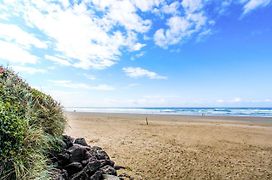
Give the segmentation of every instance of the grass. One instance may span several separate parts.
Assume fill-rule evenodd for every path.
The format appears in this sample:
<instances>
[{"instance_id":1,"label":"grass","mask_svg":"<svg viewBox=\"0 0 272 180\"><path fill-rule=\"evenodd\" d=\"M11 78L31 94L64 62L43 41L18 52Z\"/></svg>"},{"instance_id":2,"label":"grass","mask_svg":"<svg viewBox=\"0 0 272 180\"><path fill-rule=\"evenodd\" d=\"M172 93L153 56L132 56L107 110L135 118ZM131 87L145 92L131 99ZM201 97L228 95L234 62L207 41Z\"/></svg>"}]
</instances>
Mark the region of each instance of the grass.
<instances>
[{"instance_id":1,"label":"grass","mask_svg":"<svg viewBox=\"0 0 272 180\"><path fill-rule=\"evenodd\" d=\"M47 158L48 152L53 149L57 148L66 123L60 104L51 97L31 87L10 69L6 69L0 66L0 179L18 179L22 180L39 179L50 179L50 169L52 166Z\"/></svg>"}]
</instances>

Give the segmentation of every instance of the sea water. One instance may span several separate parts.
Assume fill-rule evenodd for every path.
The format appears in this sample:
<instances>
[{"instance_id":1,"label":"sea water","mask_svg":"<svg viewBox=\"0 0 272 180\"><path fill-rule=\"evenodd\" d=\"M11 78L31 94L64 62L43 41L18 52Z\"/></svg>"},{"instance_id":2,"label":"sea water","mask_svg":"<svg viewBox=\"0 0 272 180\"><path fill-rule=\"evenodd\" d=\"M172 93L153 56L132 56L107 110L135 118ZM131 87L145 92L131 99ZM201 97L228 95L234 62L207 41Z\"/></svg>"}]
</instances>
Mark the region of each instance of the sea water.
<instances>
[{"instance_id":1,"label":"sea water","mask_svg":"<svg viewBox=\"0 0 272 180\"><path fill-rule=\"evenodd\" d=\"M186 107L188 108L180 107L129 107L131 108L123 107L113 107L115 108L107 107L66 107L65 109L66 111L87 112L108 113L121 113L142 114L159 114L180 115L195 115L204 116L202 115L209 116L239 116L260 117L272 117L272 108L220 108L216 107L210 108L202 108L200 107L196 108L192 108Z\"/></svg>"}]
</instances>

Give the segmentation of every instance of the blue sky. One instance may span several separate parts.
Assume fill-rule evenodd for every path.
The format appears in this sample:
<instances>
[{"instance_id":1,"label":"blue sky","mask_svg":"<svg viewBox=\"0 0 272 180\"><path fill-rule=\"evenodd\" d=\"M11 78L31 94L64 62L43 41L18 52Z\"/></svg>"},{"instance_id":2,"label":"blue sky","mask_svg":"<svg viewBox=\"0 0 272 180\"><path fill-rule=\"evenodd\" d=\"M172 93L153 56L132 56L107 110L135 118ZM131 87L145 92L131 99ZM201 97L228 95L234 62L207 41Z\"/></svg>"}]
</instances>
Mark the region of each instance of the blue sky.
<instances>
[{"instance_id":1,"label":"blue sky","mask_svg":"<svg viewBox=\"0 0 272 180\"><path fill-rule=\"evenodd\" d=\"M229 106L236 107L245 106L272 107L272 20L272 0L185 0L181 1L159 0L113 0L101 1L97 0L67 1L41 1L37 0L7 1L0 0L0 64L11 67L33 86L51 95L58 100L65 106L96 107L100 106L104 107L168 106L192 107L197 106Z\"/></svg>"}]
</instances>

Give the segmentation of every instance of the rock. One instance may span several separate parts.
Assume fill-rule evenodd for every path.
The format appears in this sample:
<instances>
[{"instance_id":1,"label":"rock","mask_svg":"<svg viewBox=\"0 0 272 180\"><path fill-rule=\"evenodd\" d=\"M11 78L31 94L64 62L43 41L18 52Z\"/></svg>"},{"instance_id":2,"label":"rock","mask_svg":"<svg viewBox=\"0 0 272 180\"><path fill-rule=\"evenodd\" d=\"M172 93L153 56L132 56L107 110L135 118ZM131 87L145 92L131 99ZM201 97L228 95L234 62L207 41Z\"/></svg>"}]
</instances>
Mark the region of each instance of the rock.
<instances>
[{"instance_id":1,"label":"rock","mask_svg":"<svg viewBox=\"0 0 272 180\"><path fill-rule=\"evenodd\" d=\"M79 144L73 144L73 146L67 149L66 152L71 152L73 149L77 148L81 148L87 150L85 151L89 151L92 149L88 146L84 146Z\"/></svg>"},{"instance_id":2,"label":"rock","mask_svg":"<svg viewBox=\"0 0 272 180\"><path fill-rule=\"evenodd\" d=\"M87 144L85 138L78 138L74 140L72 137L65 135L63 137L62 148L61 152L52 150L48 155L48 156L56 168L52 170L52 177L50 177L54 180L99 180L103 179L114 180L119 180L123 177L117 177L117 170L125 168L121 166L114 166L115 164L108 155L101 147L95 146L92 147Z\"/></svg>"},{"instance_id":3,"label":"rock","mask_svg":"<svg viewBox=\"0 0 272 180\"><path fill-rule=\"evenodd\" d=\"M125 167L116 165L114 167L115 170L126 169Z\"/></svg>"},{"instance_id":4,"label":"rock","mask_svg":"<svg viewBox=\"0 0 272 180\"><path fill-rule=\"evenodd\" d=\"M71 180L82 180L91 179L91 176L96 175L95 174L101 165L99 161L91 161L93 162L89 162L81 171L77 173L72 176ZM96 176L94 176L94 178L99 175L97 173Z\"/></svg>"},{"instance_id":5,"label":"rock","mask_svg":"<svg viewBox=\"0 0 272 180\"><path fill-rule=\"evenodd\" d=\"M98 161L96 157L94 156L89 157L87 160L80 161L82 162L80 163L84 166L88 164L89 162L94 161ZM88 157L88 156L89 155L85 156ZM102 162L101 161L101 163L102 163Z\"/></svg>"},{"instance_id":6,"label":"rock","mask_svg":"<svg viewBox=\"0 0 272 180\"><path fill-rule=\"evenodd\" d=\"M82 167L81 163L77 162L73 162L63 168L66 170L67 170L67 171L69 175L69 176L82 170L83 167Z\"/></svg>"},{"instance_id":7,"label":"rock","mask_svg":"<svg viewBox=\"0 0 272 180\"><path fill-rule=\"evenodd\" d=\"M96 156L98 160L105 159L109 160L110 158L107 153L103 150L99 150L98 152L97 150L97 155Z\"/></svg>"},{"instance_id":8,"label":"rock","mask_svg":"<svg viewBox=\"0 0 272 180\"><path fill-rule=\"evenodd\" d=\"M121 179L117 176L107 174L103 174L102 176L104 180L119 180Z\"/></svg>"},{"instance_id":9,"label":"rock","mask_svg":"<svg viewBox=\"0 0 272 180\"><path fill-rule=\"evenodd\" d=\"M87 160L83 160L82 162L81 160L81 164L84 166L86 166L87 165L89 161Z\"/></svg>"},{"instance_id":10,"label":"rock","mask_svg":"<svg viewBox=\"0 0 272 180\"><path fill-rule=\"evenodd\" d=\"M102 172L101 171L97 171L89 178L92 180L100 180L102 177Z\"/></svg>"},{"instance_id":11,"label":"rock","mask_svg":"<svg viewBox=\"0 0 272 180\"><path fill-rule=\"evenodd\" d=\"M72 162L82 162L80 161L85 160L87 159L86 156L87 149L86 151L86 146L82 146L78 144L75 144L66 151L69 153L70 153L70 157L69 161Z\"/></svg>"},{"instance_id":12,"label":"rock","mask_svg":"<svg viewBox=\"0 0 272 180\"><path fill-rule=\"evenodd\" d=\"M83 138L76 138L74 142L75 144L79 144L84 146L88 146L88 145L85 139Z\"/></svg>"},{"instance_id":13,"label":"rock","mask_svg":"<svg viewBox=\"0 0 272 180\"><path fill-rule=\"evenodd\" d=\"M86 174L83 170L73 175L70 179L73 180L85 180L89 179L88 176L89 178L88 174Z\"/></svg>"},{"instance_id":14,"label":"rock","mask_svg":"<svg viewBox=\"0 0 272 180\"><path fill-rule=\"evenodd\" d=\"M94 156L99 160L101 160L105 159L109 160L110 158L106 152L100 148L98 147L94 148L92 147L89 152L90 152L91 155Z\"/></svg>"},{"instance_id":15,"label":"rock","mask_svg":"<svg viewBox=\"0 0 272 180\"><path fill-rule=\"evenodd\" d=\"M62 169L61 172L61 174L64 179L68 179L69 176L67 171L64 169Z\"/></svg>"},{"instance_id":16,"label":"rock","mask_svg":"<svg viewBox=\"0 0 272 180\"><path fill-rule=\"evenodd\" d=\"M92 174L101 167L101 163L98 161L92 161L90 162L85 166L83 170L86 174L91 175Z\"/></svg>"},{"instance_id":17,"label":"rock","mask_svg":"<svg viewBox=\"0 0 272 180\"><path fill-rule=\"evenodd\" d=\"M57 161L59 166L64 166L68 164L69 162L70 157L69 153L65 152L61 152L63 153L59 153L57 156Z\"/></svg>"},{"instance_id":18,"label":"rock","mask_svg":"<svg viewBox=\"0 0 272 180\"><path fill-rule=\"evenodd\" d=\"M106 165L114 166L115 163L113 161L105 159L106 160L99 160L101 164L101 168L102 167Z\"/></svg>"},{"instance_id":19,"label":"rock","mask_svg":"<svg viewBox=\"0 0 272 180\"><path fill-rule=\"evenodd\" d=\"M74 139L72 137L65 135L63 135L63 140L66 146L65 149L67 149L73 146Z\"/></svg>"},{"instance_id":20,"label":"rock","mask_svg":"<svg viewBox=\"0 0 272 180\"><path fill-rule=\"evenodd\" d=\"M102 150L102 148L97 146L93 146L91 149L95 151Z\"/></svg>"},{"instance_id":21,"label":"rock","mask_svg":"<svg viewBox=\"0 0 272 180\"><path fill-rule=\"evenodd\" d=\"M95 157L91 154L91 153L87 151L85 154L85 158L88 159Z\"/></svg>"},{"instance_id":22,"label":"rock","mask_svg":"<svg viewBox=\"0 0 272 180\"><path fill-rule=\"evenodd\" d=\"M103 173L104 174L117 175L117 173L115 169L111 166L109 165L107 165L100 168L100 169Z\"/></svg>"}]
</instances>

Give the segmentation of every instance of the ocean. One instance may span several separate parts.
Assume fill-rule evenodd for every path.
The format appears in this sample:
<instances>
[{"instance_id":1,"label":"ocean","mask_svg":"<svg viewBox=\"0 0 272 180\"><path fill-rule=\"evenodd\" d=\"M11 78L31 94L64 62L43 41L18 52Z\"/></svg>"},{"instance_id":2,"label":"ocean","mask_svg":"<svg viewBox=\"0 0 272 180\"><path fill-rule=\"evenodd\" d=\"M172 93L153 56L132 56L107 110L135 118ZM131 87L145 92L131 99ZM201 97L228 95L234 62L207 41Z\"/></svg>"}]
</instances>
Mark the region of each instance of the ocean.
<instances>
[{"instance_id":1,"label":"ocean","mask_svg":"<svg viewBox=\"0 0 272 180\"><path fill-rule=\"evenodd\" d=\"M201 115L210 116L239 116L260 117L272 117L272 108L224 108L220 107L208 108L202 108L200 107L198 108L172 107L128 107L96 107L67 107L63 109L66 111L74 112L72 111L81 112L86 112L107 113L121 113L142 114L149 114L182 115L192 115L203 116Z\"/></svg>"}]
</instances>

